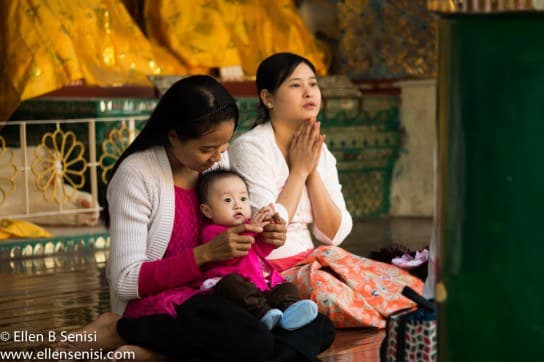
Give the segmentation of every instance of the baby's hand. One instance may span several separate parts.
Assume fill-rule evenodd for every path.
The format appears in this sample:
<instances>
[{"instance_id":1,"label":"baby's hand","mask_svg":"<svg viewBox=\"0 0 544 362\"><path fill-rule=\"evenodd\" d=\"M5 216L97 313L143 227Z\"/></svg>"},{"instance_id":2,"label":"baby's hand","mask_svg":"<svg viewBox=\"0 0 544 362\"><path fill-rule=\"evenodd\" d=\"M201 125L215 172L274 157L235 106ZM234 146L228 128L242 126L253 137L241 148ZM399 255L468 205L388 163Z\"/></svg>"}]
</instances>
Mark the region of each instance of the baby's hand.
<instances>
[{"instance_id":1,"label":"baby's hand","mask_svg":"<svg viewBox=\"0 0 544 362\"><path fill-rule=\"evenodd\" d=\"M264 226L269 224L273 222L272 218L275 212L273 204L269 204L269 205L264 207L259 210L252 216L251 220L251 224L263 227Z\"/></svg>"}]
</instances>

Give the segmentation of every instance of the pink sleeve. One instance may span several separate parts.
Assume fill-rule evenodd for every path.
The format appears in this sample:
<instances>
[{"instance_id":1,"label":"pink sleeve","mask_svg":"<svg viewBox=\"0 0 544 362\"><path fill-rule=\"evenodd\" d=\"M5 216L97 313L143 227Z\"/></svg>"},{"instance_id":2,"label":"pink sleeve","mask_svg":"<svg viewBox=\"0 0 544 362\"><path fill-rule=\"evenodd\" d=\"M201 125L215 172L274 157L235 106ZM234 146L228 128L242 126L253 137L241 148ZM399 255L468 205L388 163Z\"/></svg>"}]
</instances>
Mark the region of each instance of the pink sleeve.
<instances>
[{"instance_id":1,"label":"pink sleeve","mask_svg":"<svg viewBox=\"0 0 544 362\"><path fill-rule=\"evenodd\" d=\"M204 226L201 233L202 242L203 244L208 242L214 238L221 233L227 230L229 228L228 227L220 225L214 224L209 224L205 226Z\"/></svg>"},{"instance_id":2,"label":"pink sleeve","mask_svg":"<svg viewBox=\"0 0 544 362\"><path fill-rule=\"evenodd\" d=\"M256 241L253 247L255 247L259 249L262 257L267 257L275 248L275 246L269 243L265 242L261 235L257 235L256 237Z\"/></svg>"},{"instance_id":3,"label":"pink sleeve","mask_svg":"<svg viewBox=\"0 0 544 362\"><path fill-rule=\"evenodd\" d=\"M190 284L200 279L202 276L201 272L195 261L193 249L189 248L177 255L151 262L144 262L141 267L138 279L138 286L139 296L141 297L177 287Z\"/></svg>"},{"instance_id":4,"label":"pink sleeve","mask_svg":"<svg viewBox=\"0 0 544 362\"><path fill-rule=\"evenodd\" d=\"M202 278L202 274L194 259L194 254L192 249L187 249L182 254L152 262L146 262L142 264L139 275L138 282L138 288L140 297L188 284ZM208 242L216 236L227 229L227 227L214 224L208 224L201 231L202 243Z\"/></svg>"}]
</instances>

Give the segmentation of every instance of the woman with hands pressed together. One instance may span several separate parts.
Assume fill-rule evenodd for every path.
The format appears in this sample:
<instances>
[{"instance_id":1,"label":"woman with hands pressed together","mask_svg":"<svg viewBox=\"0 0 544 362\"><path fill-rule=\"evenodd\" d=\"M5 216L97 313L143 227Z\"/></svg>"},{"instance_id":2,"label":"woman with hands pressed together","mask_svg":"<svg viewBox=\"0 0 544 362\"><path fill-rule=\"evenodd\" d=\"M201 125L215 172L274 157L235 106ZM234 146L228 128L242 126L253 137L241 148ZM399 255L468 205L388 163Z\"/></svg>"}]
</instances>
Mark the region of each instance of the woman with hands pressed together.
<instances>
[{"instance_id":1,"label":"woman with hands pressed together","mask_svg":"<svg viewBox=\"0 0 544 362\"><path fill-rule=\"evenodd\" d=\"M285 222L277 215L273 216L275 222L263 226L242 224L230 227L203 245L200 236L203 220L195 187L203 172L215 166L229 167L225 152L238 122L238 109L234 99L216 80L208 76L191 76L174 83L161 98L145 127L120 157L112 171L104 211L111 238L107 272L113 313L105 313L81 331L97 334L95 343L59 343L59 350L114 350L135 352L138 359L156 360L160 358L189 361L272 361L313 360L317 354L331 344L335 334L330 321L321 315L307 325L295 331L270 331L244 309L229 300L200 289L200 284L204 281L203 266L209 263L223 261L246 255L255 241L254 237L244 233L260 233L263 242L277 247L283 245L286 235Z\"/></svg>"},{"instance_id":2,"label":"woman with hands pressed together","mask_svg":"<svg viewBox=\"0 0 544 362\"><path fill-rule=\"evenodd\" d=\"M352 230L352 219L348 211L341 191L335 157L327 148L320 122L316 120L321 104L321 93L313 64L308 60L293 53L277 53L263 60L258 68L256 77L260 114L255 127L235 140L229 150L231 167L242 175L248 184L253 209L273 203L280 216L288 222L286 242L268 256L269 261L278 269L287 280L296 284L300 288L302 298L310 298L316 302L320 312L330 317L336 327L349 327L364 326L383 327L387 315L398 309L411 305L408 300L399 295L404 284L421 291L422 283L399 268L356 256L337 247ZM315 248L313 238L323 245Z\"/></svg>"}]
</instances>

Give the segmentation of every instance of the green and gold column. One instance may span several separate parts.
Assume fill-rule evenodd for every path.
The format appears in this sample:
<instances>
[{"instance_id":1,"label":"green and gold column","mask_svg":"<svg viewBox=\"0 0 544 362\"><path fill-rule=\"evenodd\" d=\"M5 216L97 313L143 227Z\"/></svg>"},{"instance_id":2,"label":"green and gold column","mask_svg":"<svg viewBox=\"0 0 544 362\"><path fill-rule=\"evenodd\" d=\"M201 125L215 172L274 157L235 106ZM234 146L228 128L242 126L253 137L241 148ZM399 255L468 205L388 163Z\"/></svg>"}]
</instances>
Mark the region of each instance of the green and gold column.
<instances>
[{"instance_id":1,"label":"green and gold column","mask_svg":"<svg viewBox=\"0 0 544 362\"><path fill-rule=\"evenodd\" d=\"M439 360L448 362L489 361L544 361L544 171L544 84L544 12L539 11L542 1L505 1L428 1L428 8L438 13L438 157L439 161L438 194L440 207L438 211L439 243L438 279L447 292L447 297L440 305Z\"/></svg>"}]
</instances>

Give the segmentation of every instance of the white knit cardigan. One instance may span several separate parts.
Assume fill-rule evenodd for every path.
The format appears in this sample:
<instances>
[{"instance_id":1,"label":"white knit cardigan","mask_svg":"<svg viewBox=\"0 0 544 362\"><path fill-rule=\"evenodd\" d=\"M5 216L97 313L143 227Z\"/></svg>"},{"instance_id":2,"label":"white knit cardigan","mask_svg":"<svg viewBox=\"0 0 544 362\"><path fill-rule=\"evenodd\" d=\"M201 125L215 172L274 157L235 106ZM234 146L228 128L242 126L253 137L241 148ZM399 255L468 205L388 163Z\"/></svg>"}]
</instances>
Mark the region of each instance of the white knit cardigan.
<instances>
[{"instance_id":1,"label":"white knit cardigan","mask_svg":"<svg viewBox=\"0 0 544 362\"><path fill-rule=\"evenodd\" d=\"M141 266L143 262L159 260L164 256L173 230L175 207L175 195L173 177L170 164L164 146L158 146L132 154L122 162L108 186L107 197L109 205L110 223L110 252L107 268L107 275L110 287L110 299L113 312L122 314L129 300L139 298L138 289L138 279ZM228 157L224 153L222 161L213 167L228 167Z\"/></svg>"},{"instance_id":2,"label":"white knit cardigan","mask_svg":"<svg viewBox=\"0 0 544 362\"><path fill-rule=\"evenodd\" d=\"M172 231L175 208L175 198L172 171L164 147L160 146L132 154L122 162L109 184L107 192L110 218L110 253L107 268L107 274L110 286L110 297L113 312L121 314L124 310L128 301L139 297L138 292L138 276L142 262L158 260L164 256Z\"/></svg>"}]
</instances>

